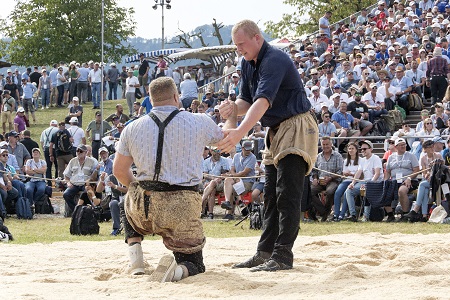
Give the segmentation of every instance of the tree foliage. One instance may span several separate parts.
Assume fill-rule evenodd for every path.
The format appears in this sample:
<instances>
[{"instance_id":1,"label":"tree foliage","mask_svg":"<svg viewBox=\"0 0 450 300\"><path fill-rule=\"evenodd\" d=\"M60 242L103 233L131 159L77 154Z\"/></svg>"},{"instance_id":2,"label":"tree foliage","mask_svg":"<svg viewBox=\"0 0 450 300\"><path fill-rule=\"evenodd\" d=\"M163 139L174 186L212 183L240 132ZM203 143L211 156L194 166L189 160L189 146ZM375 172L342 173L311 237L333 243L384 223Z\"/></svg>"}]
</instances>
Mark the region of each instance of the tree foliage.
<instances>
[{"instance_id":1,"label":"tree foliage","mask_svg":"<svg viewBox=\"0 0 450 300\"><path fill-rule=\"evenodd\" d=\"M324 15L326 11L332 11L332 16L330 22L332 24L351 15L359 11L363 8L373 4L373 0L318 0L314 1L306 0L284 0L283 2L295 8L294 12L283 14L282 20L279 22L270 21L265 23L266 31L275 37L280 37L288 35L295 36L300 36L307 33L312 33L318 30L318 23L320 18Z\"/></svg>"},{"instance_id":2,"label":"tree foliage","mask_svg":"<svg viewBox=\"0 0 450 300\"><path fill-rule=\"evenodd\" d=\"M8 18L2 22L1 32L11 40L6 47L2 47L9 61L17 65L45 65L61 61L76 61L101 60L101 18L102 0L18 0L13 11ZM105 61L120 61L123 56L136 52L127 42L127 38L134 35L135 23L132 19L135 10L119 7L116 0L104 0L104 53Z\"/></svg>"}]
</instances>

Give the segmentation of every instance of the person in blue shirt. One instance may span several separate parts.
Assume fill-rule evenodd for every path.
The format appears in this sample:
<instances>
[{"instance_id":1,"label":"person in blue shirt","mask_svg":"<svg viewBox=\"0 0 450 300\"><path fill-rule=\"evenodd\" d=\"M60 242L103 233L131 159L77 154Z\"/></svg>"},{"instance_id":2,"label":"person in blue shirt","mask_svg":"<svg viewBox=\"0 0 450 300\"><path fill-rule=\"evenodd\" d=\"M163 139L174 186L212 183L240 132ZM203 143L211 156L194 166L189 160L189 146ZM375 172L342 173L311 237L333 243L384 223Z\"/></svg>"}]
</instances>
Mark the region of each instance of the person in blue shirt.
<instances>
[{"instance_id":1,"label":"person in blue shirt","mask_svg":"<svg viewBox=\"0 0 450 300\"><path fill-rule=\"evenodd\" d=\"M35 107L33 101L33 95L37 90L37 89L31 82L27 82L27 78L22 78L23 99L22 103L25 111L26 118L29 119L29 113L30 111L33 119L33 122L36 123L35 111Z\"/></svg>"},{"instance_id":2,"label":"person in blue shirt","mask_svg":"<svg viewBox=\"0 0 450 300\"><path fill-rule=\"evenodd\" d=\"M266 148L263 155L263 162L266 167L265 180L265 211L263 232L259 241L256 254L246 261L232 266L236 268L251 268L250 271L272 271L293 269L293 254L292 249L298 233L305 175L311 171L318 153L318 127L314 116L310 113L311 107L299 74L290 57L285 53L268 44L264 39L256 23L250 20L244 20L236 23L232 30L233 41L243 58L241 64L241 80L240 93L235 102L226 99L219 108L221 114L225 119L236 113L240 116L246 115L237 128L224 130L225 138L217 144L219 149L226 152L234 151L236 145L252 128L260 120L262 127L270 127L266 136Z\"/></svg>"},{"instance_id":3,"label":"person in blue shirt","mask_svg":"<svg viewBox=\"0 0 450 300\"><path fill-rule=\"evenodd\" d=\"M151 112L152 107L151 103L150 98L149 96L146 96L141 104L141 105L139 109L139 115L142 115L145 108L146 114L147 114Z\"/></svg>"}]
</instances>

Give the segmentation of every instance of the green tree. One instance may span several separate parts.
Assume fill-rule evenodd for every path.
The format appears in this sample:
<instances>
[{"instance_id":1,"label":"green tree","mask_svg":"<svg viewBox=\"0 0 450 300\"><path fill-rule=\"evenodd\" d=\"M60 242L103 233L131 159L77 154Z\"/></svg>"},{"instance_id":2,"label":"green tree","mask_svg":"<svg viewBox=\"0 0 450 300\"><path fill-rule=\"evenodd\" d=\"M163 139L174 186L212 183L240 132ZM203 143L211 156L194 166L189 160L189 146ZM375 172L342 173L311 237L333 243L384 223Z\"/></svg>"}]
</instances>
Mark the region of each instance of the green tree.
<instances>
[{"instance_id":1,"label":"green tree","mask_svg":"<svg viewBox=\"0 0 450 300\"><path fill-rule=\"evenodd\" d=\"M1 33L12 40L3 49L9 61L17 65L45 65L61 61L75 60L81 62L90 60L101 61L101 16L102 0L18 0L12 13L2 23ZM134 48L127 43L127 38L134 35L135 23L132 19L135 10L119 7L116 0L104 0L104 14L105 18L104 35L104 54L105 61L120 61L122 57L136 52Z\"/></svg>"},{"instance_id":2,"label":"green tree","mask_svg":"<svg viewBox=\"0 0 450 300\"><path fill-rule=\"evenodd\" d=\"M279 22L270 21L265 23L266 29L272 36L277 37L288 35L300 36L307 33L313 33L319 29L318 24L320 18L324 15L326 11L332 11L332 16L330 22L331 24L347 17L354 13L359 11L363 8L373 4L373 0L359 0L355 1L351 0L318 0L314 1L306 0L284 0L283 3L290 5L295 9L294 12L283 14L282 20Z\"/></svg>"}]
</instances>

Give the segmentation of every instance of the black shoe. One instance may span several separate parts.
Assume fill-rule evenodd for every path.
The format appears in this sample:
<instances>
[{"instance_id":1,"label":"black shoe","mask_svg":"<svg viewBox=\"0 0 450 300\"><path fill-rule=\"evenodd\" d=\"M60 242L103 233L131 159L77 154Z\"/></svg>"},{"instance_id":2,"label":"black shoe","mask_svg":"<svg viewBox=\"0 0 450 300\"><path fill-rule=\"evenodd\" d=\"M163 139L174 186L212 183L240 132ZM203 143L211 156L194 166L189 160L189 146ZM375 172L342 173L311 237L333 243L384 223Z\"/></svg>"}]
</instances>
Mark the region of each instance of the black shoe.
<instances>
[{"instance_id":1,"label":"black shoe","mask_svg":"<svg viewBox=\"0 0 450 300\"><path fill-rule=\"evenodd\" d=\"M353 222L358 222L358 220L356 216L354 215L352 215L345 220Z\"/></svg>"},{"instance_id":2,"label":"black shoe","mask_svg":"<svg viewBox=\"0 0 450 300\"><path fill-rule=\"evenodd\" d=\"M234 215L230 214L226 214L223 219L230 220L234 220Z\"/></svg>"},{"instance_id":3,"label":"black shoe","mask_svg":"<svg viewBox=\"0 0 450 300\"><path fill-rule=\"evenodd\" d=\"M263 264L268 260L263 258L257 254L256 254L249 259L241 263L236 264L231 267L233 268L252 268Z\"/></svg>"},{"instance_id":4,"label":"black shoe","mask_svg":"<svg viewBox=\"0 0 450 300\"><path fill-rule=\"evenodd\" d=\"M342 218L338 217L339 216L334 216L332 220L334 222L338 222L342 221Z\"/></svg>"},{"instance_id":5,"label":"black shoe","mask_svg":"<svg viewBox=\"0 0 450 300\"><path fill-rule=\"evenodd\" d=\"M250 269L250 272L267 271L271 272L281 270L287 270L292 269L292 266L282 263L280 263L272 259L269 259L264 263L254 267Z\"/></svg>"},{"instance_id":6,"label":"black shoe","mask_svg":"<svg viewBox=\"0 0 450 300\"><path fill-rule=\"evenodd\" d=\"M395 222L400 222L398 223L404 222L408 222L408 218L404 215L403 215Z\"/></svg>"},{"instance_id":7,"label":"black shoe","mask_svg":"<svg viewBox=\"0 0 450 300\"><path fill-rule=\"evenodd\" d=\"M207 219L212 219L210 220L214 219L214 214L213 213L209 213L207 217Z\"/></svg>"},{"instance_id":8,"label":"black shoe","mask_svg":"<svg viewBox=\"0 0 450 300\"><path fill-rule=\"evenodd\" d=\"M407 214L406 214L402 216L409 219L413 219L418 217L418 213L413 210L411 211Z\"/></svg>"},{"instance_id":9,"label":"black shoe","mask_svg":"<svg viewBox=\"0 0 450 300\"><path fill-rule=\"evenodd\" d=\"M204 219L208 216L204 213L201 213L201 217L199 218Z\"/></svg>"},{"instance_id":10,"label":"black shoe","mask_svg":"<svg viewBox=\"0 0 450 300\"><path fill-rule=\"evenodd\" d=\"M395 217L393 214L392 216L388 216L386 222L391 223L391 222L395 222Z\"/></svg>"},{"instance_id":11,"label":"black shoe","mask_svg":"<svg viewBox=\"0 0 450 300\"><path fill-rule=\"evenodd\" d=\"M228 210L232 210L233 208L232 203L231 205L230 201L224 201L223 203L222 201L221 208Z\"/></svg>"}]
</instances>

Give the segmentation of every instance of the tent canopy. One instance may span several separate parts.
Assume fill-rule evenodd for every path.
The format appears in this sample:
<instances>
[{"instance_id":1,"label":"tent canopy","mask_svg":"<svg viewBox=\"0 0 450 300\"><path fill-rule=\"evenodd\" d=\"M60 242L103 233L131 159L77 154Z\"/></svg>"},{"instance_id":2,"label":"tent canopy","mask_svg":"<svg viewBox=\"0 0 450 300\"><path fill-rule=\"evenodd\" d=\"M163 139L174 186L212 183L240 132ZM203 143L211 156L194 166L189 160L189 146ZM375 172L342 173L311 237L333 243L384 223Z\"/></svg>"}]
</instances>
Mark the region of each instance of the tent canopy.
<instances>
[{"instance_id":1,"label":"tent canopy","mask_svg":"<svg viewBox=\"0 0 450 300\"><path fill-rule=\"evenodd\" d=\"M217 68L224 61L229 57L233 56L236 51L236 45L222 45L220 46L215 46L192 49L185 51L169 55L169 59L175 61L190 59L199 59L203 61L207 61L213 64Z\"/></svg>"},{"instance_id":2,"label":"tent canopy","mask_svg":"<svg viewBox=\"0 0 450 300\"><path fill-rule=\"evenodd\" d=\"M173 60L169 58L169 55L172 54L182 52L190 49L186 48L174 48L172 49L164 49L146 52L143 52L144 56L149 62L153 63L157 63L158 62L158 58L161 54L162 55L164 56L164 60L168 62L169 63L173 63ZM139 62L140 60L140 53L139 53L125 59L125 62L128 63Z\"/></svg>"}]
</instances>

